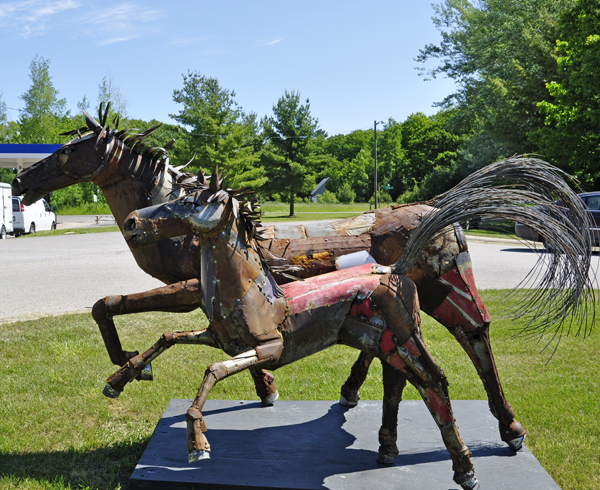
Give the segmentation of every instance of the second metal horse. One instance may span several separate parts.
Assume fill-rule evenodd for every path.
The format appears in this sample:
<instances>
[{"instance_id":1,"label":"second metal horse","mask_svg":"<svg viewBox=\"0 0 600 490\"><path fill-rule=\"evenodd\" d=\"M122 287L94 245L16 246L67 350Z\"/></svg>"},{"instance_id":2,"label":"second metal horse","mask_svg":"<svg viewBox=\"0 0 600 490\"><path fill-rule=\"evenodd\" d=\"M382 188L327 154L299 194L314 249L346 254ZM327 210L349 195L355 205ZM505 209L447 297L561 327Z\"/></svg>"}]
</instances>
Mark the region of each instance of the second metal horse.
<instances>
[{"instance_id":1,"label":"second metal horse","mask_svg":"<svg viewBox=\"0 0 600 490\"><path fill-rule=\"evenodd\" d=\"M126 384L137 377L148 363L176 343L204 344L223 349L232 359L210 365L206 371L196 397L186 415L190 462L210 457L210 446L204 434L206 430L202 409L212 387L221 380L249 368L276 369L339 343L356 348L370 357L379 357L384 367L384 398L382 426L379 432L379 461L390 464L398 453L396 443L398 406L407 380L417 388L438 426L453 463L454 481L467 490L479 488L468 449L458 434L448 393L446 377L425 346L420 329L419 300L415 283L402 273L412 268L422 249L432 238L446 234L458 212L453 209L457 198L463 199L463 214L474 217L481 211L519 218L543 232L563 257L550 267L548 285L568 287L562 303L551 289L536 295L544 314L549 300L555 310L551 318L559 320L577 312L591 285L588 277L591 243L590 238L572 233L588 216L575 195L566 185L553 186L556 173L540 164L533 174L528 173L529 161L507 161L481 171L463 186L449 192L434 211L427 214L409 241L401 258L392 268L375 264L366 264L279 286L275 282L257 244L257 229L251 204L238 202L236 192L220 189L218 173L214 172L210 185L205 181L190 195L172 202L135 211L125 220L123 233L131 247L136 248L170 237L193 232L199 236L202 277L202 308L212 323L207 330L167 333L149 350L133 358L109 378L104 393L114 397L119 396ZM517 176L534 191L510 190L502 186L484 192L473 183L486 181L492 179ZM570 206L567 214L545 196L535 194L544 185L553 191L563 192L563 198ZM525 204L544 203L543 210Z\"/></svg>"}]
</instances>

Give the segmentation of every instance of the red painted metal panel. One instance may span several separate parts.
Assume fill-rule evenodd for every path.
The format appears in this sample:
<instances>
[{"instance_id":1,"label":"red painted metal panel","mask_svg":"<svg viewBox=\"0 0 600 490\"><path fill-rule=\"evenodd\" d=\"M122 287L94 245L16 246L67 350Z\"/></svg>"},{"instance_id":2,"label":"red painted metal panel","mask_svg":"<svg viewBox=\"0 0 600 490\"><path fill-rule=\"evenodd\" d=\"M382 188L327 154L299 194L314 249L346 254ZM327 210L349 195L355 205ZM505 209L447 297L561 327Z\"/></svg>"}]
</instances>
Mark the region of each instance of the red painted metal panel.
<instances>
[{"instance_id":1,"label":"red painted metal panel","mask_svg":"<svg viewBox=\"0 0 600 490\"><path fill-rule=\"evenodd\" d=\"M368 297L365 300L359 301L354 302L350 310L350 315L358 318L363 317L369 320L378 313L373 309L373 303Z\"/></svg>"},{"instance_id":2,"label":"red painted metal panel","mask_svg":"<svg viewBox=\"0 0 600 490\"><path fill-rule=\"evenodd\" d=\"M313 277L306 281L296 281L291 283L285 284L281 286L284 291L285 296L289 298L304 294L309 291L338 282L352 279L361 274L370 274L372 264L364 264L359 266L329 273Z\"/></svg>"},{"instance_id":3,"label":"red painted metal panel","mask_svg":"<svg viewBox=\"0 0 600 490\"><path fill-rule=\"evenodd\" d=\"M353 277L340 281L335 273L319 276L319 278L325 278L330 275L332 280L329 284L327 281L319 281L322 283L319 288L310 287L305 293L289 298L287 304L292 315L308 310L336 304L345 301L352 301L360 294L367 296L380 285L380 276L375 274L369 274L365 276ZM289 289L285 287L284 291L287 298L290 290Z\"/></svg>"},{"instance_id":4,"label":"red painted metal panel","mask_svg":"<svg viewBox=\"0 0 600 490\"><path fill-rule=\"evenodd\" d=\"M486 309L476 287L470 261L459 268L457 267L452 269L438 279L438 281L445 283L453 288L442 304L433 312L432 316L448 325L454 325L458 326L463 325L468 329L473 329L491 321L489 314Z\"/></svg>"}]
</instances>

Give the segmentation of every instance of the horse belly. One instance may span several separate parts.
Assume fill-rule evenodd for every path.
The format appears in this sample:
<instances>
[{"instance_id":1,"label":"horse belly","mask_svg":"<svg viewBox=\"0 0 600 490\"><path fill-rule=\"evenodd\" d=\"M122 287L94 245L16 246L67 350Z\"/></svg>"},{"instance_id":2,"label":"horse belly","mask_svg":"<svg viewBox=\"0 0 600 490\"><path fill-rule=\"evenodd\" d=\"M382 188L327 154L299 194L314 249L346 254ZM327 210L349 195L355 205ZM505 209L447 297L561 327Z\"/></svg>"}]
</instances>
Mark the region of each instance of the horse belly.
<instances>
[{"instance_id":1,"label":"horse belly","mask_svg":"<svg viewBox=\"0 0 600 490\"><path fill-rule=\"evenodd\" d=\"M291 363L330 347L338 343L340 330L352 302L335 304L318 308L306 310L286 319L282 326L284 348L278 367Z\"/></svg>"},{"instance_id":2,"label":"horse belly","mask_svg":"<svg viewBox=\"0 0 600 490\"><path fill-rule=\"evenodd\" d=\"M342 325L355 299L368 297L380 284L381 275L372 273L372 263L320 276L301 282L283 286L286 297L289 295L287 303L289 315L283 325L282 332L285 345L281 364L286 364L315 353L339 342Z\"/></svg>"}]
</instances>

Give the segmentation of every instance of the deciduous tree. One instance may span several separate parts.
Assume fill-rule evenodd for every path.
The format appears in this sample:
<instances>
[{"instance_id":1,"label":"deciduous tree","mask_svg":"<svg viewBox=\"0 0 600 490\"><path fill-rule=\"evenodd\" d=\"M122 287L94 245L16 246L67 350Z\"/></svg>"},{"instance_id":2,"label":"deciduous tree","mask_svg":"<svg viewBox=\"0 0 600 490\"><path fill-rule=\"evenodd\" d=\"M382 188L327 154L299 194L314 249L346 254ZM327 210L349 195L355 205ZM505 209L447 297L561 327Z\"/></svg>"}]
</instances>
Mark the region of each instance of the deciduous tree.
<instances>
[{"instance_id":1,"label":"deciduous tree","mask_svg":"<svg viewBox=\"0 0 600 490\"><path fill-rule=\"evenodd\" d=\"M555 78L546 84L551 99L540 101L539 105L546 116L546 126L539 131L537 135L546 155L565 169L575 174L584 185L590 189L597 189L600 184L600 91L600 5L597 0L577 0L574 6L563 14L559 23L559 39L556 46L558 70Z\"/></svg>"},{"instance_id":2,"label":"deciduous tree","mask_svg":"<svg viewBox=\"0 0 600 490\"><path fill-rule=\"evenodd\" d=\"M573 5L574 0L521 0L517 1L495 0L447 0L435 7L434 23L442 35L442 42L438 45L427 45L416 59L421 62L439 61L438 65L433 68L424 68L424 73L432 77L444 74L457 83L457 91L442 102L448 106L459 106L459 116L481 123L479 129L488 133L512 153L521 153L541 150L529 136L544 125L544 115L539 112L538 102L550 99L544 83L556 79L557 67L555 60L554 45L558 35L557 21L562 13Z\"/></svg>"},{"instance_id":3,"label":"deciduous tree","mask_svg":"<svg viewBox=\"0 0 600 490\"><path fill-rule=\"evenodd\" d=\"M122 94L120 88L116 83L113 75L109 73L108 75L104 76L101 82L98 86L97 107L104 103L104 108L110 100L110 104L107 122L112 122L117 115L124 122L128 117L127 107L128 103L126 98ZM81 104L85 106L87 99L85 96Z\"/></svg>"},{"instance_id":4,"label":"deciduous tree","mask_svg":"<svg viewBox=\"0 0 600 490\"><path fill-rule=\"evenodd\" d=\"M69 112L66 108L66 100L58 98L59 91L54 87L49 71L50 60L37 56L30 63L31 87L20 96L25 105L20 111L19 126L19 134L16 138L18 143L60 143L65 139L58 134L65 130L69 122Z\"/></svg>"}]
</instances>

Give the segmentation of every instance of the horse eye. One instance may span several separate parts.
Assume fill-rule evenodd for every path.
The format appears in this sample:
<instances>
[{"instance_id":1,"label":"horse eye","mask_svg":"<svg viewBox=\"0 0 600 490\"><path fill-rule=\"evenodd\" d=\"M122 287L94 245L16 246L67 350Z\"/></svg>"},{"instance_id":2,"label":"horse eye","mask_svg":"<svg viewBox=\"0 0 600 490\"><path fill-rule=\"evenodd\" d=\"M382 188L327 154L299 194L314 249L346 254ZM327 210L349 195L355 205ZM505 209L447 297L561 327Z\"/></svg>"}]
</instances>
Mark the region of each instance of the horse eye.
<instances>
[{"instance_id":1,"label":"horse eye","mask_svg":"<svg viewBox=\"0 0 600 490\"><path fill-rule=\"evenodd\" d=\"M67 161L72 150L69 148L64 148L59 155L59 159L62 165L66 164Z\"/></svg>"}]
</instances>

